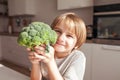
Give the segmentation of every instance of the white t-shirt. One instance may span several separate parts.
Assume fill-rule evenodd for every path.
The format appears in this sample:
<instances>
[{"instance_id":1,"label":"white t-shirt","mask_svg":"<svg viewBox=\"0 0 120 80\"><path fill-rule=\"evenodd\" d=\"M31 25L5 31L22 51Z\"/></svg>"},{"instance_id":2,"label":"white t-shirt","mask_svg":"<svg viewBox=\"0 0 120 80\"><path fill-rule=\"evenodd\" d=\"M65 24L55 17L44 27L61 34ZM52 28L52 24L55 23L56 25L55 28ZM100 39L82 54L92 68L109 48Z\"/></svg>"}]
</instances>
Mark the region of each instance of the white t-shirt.
<instances>
[{"instance_id":1,"label":"white t-shirt","mask_svg":"<svg viewBox=\"0 0 120 80\"><path fill-rule=\"evenodd\" d=\"M60 72L60 73L64 79L65 80L83 80L84 75L85 71L86 58L82 52L78 50L74 50L71 54L64 58L56 59L55 58L56 62L56 63ZM43 76L45 79L43 80L50 80L48 78L47 69L48 68L46 68L44 63L41 63L41 68Z\"/></svg>"}]
</instances>

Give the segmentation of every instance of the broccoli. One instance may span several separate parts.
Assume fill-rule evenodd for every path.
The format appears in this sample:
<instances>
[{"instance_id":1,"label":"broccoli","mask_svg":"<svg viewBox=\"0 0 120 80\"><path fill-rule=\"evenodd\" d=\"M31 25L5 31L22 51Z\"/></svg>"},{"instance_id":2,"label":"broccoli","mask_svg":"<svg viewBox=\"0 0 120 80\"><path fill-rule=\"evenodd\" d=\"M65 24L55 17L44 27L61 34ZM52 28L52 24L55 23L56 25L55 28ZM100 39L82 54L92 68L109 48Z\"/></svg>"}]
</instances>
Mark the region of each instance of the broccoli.
<instances>
[{"instance_id":1,"label":"broccoli","mask_svg":"<svg viewBox=\"0 0 120 80\"><path fill-rule=\"evenodd\" d=\"M51 27L47 24L43 22L32 22L32 23L27 26L28 27L23 27L18 37L17 41L19 45L27 47L28 48L32 48L30 49L34 50L34 46L41 45L41 44L45 44L46 46L46 51L49 52L49 45L51 45L55 44L57 39L57 35L55 31L51 29Z\"/></svg>"}]
</instances>

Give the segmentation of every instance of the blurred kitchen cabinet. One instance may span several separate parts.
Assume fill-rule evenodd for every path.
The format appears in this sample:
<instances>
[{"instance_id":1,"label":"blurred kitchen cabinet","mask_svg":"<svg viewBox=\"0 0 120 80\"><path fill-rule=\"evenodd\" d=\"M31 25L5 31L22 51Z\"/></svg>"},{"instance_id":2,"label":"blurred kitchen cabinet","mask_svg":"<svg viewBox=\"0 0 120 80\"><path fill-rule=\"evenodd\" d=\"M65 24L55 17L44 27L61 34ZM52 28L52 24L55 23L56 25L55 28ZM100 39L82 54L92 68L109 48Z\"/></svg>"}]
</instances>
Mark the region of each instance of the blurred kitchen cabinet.
<instances>
[{"instance_id":1,"label":"blurred kitchen cabinet","mask_svg":"<svg viewBox=\"0 0 120 80\"><path fill-rule=\"evenodd\" d=\"M94 0L94 5L96 6L103 5L116 4L120 4L120 0Z\"/></svg>"},{"instance_id":2,"label":"blurred kitchen cabinet","mask_svg":"<svg viewBox=\"0 0 120 80\"><path fill-rule=\"evenodd\" d=\"M0 0L0 16L7 16L7 9L8 11L7 4L7 0Z\"/></svg>"},{"instance_id":3,"label":"blurred kitchen cabinet","mask_svg":"<svg viewBox=\"0 0 120 80\"><path fill-rule=\"evenodd\" d=\"M35 0L8 0L8 12L9 16L13 16L22 15L35 15Z\"/></svg>"},{"instance_id":4,"label":"blurred kitchen cabinet","mask_svg":"<svg viewBox=\"0 0 120 80\"><path fill-rule=\"evenodd\" d=\"M92 61L92 80L120 80L120 46L107 45L99 44L94 44L93 46Z\"/></svg>"},{"instance_id":5,"label":"blurred kitchen cabinet","mask_svg":"<svg viewBox=\"0 0 120 80\"><path fill-rule=\"evenodd\" d=\"M99 44L91 43L86 43L81 47L81 51L84 52L84 53L86 57L86 69L85 73L84 80L120 80L120 69L119 71L120 65L120 46L110 45Z\"/></svg>"},{"instance_id":6,"label":"blurred kitchen cabinet","mask_svg":"<svg viewBox=\"0 0 120 80\"><path fill-rule=\"evenodd\" d=\"M91 70L92 63L91 59L92 59L93 48L92 45L94 44L90 43L85 43L85 45L84 43L80 49L85 55L86 57L86 68L85 73L84 80L93 80L91 79L91 75L92 71L91 73L92 68Z\"/></svg>"},{"instance_id":7,"label":"blurred kitchen cabinet","mask_svg":"<svg viewBox=\"0 0 120 80\"><path fill-rule=\"evenodd\" d=\"M1 46L1 35L0 37L0 61L2 59L2 55Z\"/></svg>"},{"instance_id":8,"label":"blurred kitchen cabinet","mask_svg":"<svg viewBox=\"0 0 120 80\"><path fill-rule=\"evenodd\" d=\"M30 63L28 59L28 55L26 49L26 48L19 46L17 42L17 37L13 36L2 36L1 39L1 43L2 55L2 59L5 60L9 61L16 64L17 65L23 66L27 68L28 68L29 65L30 67Z\"/></svg>"},{"instance_id":9,"label":"blurred kitchen cabinet","mask_svg":"<svg viewBox=\"0 0 120 80\"><path fill-rule=\"evenodd\" d=\"M69 9L80 8L89 7L93 6L93 0L57 0L57 9L60 10Z\"/></svg>"}]
</instances>

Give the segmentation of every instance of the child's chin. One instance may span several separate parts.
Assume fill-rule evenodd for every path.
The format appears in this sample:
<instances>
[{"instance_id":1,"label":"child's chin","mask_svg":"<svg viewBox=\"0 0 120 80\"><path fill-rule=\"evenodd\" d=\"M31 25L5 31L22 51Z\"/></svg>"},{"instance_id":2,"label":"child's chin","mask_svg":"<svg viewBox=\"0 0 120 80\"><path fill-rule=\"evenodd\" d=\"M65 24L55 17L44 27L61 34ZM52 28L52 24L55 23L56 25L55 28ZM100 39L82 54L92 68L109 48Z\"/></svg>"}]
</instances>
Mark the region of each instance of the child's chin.
<instances>
[{"instance_id":1,"label":"child's chin","mask_svg":"<svg viewBox=\"0 0 120 80\"><path fill-rule=\"evenodd\" d=\"M58 47L54 47L56 51L62 52L66 49L65 48L61 47L56 46Z\"/></svg>"}]
</instances>

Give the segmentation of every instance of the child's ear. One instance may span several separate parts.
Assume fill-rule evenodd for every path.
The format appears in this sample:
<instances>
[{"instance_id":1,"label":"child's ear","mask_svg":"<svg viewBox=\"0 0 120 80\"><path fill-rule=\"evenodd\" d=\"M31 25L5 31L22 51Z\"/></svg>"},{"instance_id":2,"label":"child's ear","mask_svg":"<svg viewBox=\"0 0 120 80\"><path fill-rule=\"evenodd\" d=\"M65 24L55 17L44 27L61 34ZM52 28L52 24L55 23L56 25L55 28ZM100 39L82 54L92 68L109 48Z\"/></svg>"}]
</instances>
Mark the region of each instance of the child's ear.
<instances>
[{"instance_id":1,"label":"child's ear","mask_svg":"<svg viewBox=\"0 0 120 80\"><path fill-rule=\"evenodd\" d=\"M75 46L74 49L77 49L78 47L79 46Z\"/></svg>"}]
</instances>

